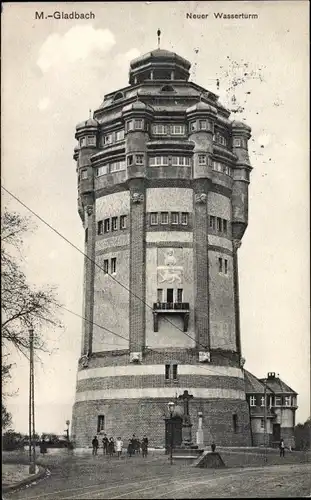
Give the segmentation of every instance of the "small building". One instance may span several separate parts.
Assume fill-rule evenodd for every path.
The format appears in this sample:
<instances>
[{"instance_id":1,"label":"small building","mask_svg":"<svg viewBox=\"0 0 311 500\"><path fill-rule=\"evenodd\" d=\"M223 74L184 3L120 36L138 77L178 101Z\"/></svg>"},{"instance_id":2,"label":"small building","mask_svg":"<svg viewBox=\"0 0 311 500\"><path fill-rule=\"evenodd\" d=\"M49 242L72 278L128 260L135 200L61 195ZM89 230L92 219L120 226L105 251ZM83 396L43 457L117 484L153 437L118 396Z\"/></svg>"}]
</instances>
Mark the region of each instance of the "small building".
<instances>
[{"instance_id":1,"label":"small building","mask_svg":"<svg viewBox=\"0 0 311 500\"><path fill-rule=\"evenodd\" d=\"M264 445L265 425L265 417L266 419L266 431L267 439L266 441L269 446L277 446L281 438L283 438L286 446L294 448L295 446L294 436L295 418L295 413L297 409L297 393L284 382L273 372L269 372L267 378L258 379L251 373L244 369L246 397L249 405L252 436L252 442L253 446ZM266 400L266 413L265 410L265 398ZM266 397L265 394L265 383L266 385Z\"/></svg>"}]
</instances>

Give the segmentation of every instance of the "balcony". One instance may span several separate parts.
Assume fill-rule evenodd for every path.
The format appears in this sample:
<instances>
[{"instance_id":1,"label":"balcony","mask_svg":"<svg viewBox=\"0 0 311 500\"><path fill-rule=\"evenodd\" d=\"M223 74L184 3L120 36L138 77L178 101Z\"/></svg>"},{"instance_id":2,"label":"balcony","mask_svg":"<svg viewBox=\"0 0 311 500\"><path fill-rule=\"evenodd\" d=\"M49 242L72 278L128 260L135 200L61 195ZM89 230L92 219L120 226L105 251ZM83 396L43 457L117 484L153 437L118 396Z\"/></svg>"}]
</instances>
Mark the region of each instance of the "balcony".
<instances>
[{"instance_id":1,"label":"balcony","mask_svg":"<svg viewBox=\"0 0 311 500\"><path fill-rule=\"evenodd\" d=\"M183 320L183 331L187 333L189 320L190 307L189 303L183 302L158 302L153 304L153 312L154 332L158 332L158 314L178 314L182 316Z\"/></svg>"}]
</instances>

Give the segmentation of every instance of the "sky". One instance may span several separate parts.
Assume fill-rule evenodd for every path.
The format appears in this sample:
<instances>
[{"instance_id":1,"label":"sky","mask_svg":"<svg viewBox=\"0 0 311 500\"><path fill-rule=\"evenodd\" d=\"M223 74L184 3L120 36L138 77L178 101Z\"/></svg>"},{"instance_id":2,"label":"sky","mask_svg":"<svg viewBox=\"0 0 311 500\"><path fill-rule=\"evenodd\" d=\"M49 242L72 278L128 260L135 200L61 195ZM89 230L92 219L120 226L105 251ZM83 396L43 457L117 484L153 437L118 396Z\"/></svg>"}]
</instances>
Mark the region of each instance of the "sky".
<instances>
[{"instance_id":1,"label":"sky","mask_svg":"<svg viewBox=\"0 0 311 500\"><path fill-rule=\"evenodd\" d=\"M242 350L246 361L245 368L261 378L272 370L298 393L297 422L304 422L310 414L309 235L309 104L308 1L282 2L195 2L39 3L2 3L2 184L83 251L83 228L77 212L77 181L73 156L75 126L101 105L105 94L128 85L129 61L157 47L157 28L161 29L161 47L176 52L192 62L191 80L219 95L221 102L234 111L233 118L246 121L253 129L249 149L253 168L249 193L249 224L239 252L240 297ZM42 355L35 368L36 428L38 432L63 433L72 411L81 341L81 318L62 310L60 317L66 327L61 331L42 330L42 334L48 339L51 353ZM57 285L59 299L67 308L78 314L82 313L82 284L83 256L38 220L36 230L25 237L22 266L30 282L38 286L48 284ZM25 358L12 351L12 378L7 389L12 395L6 402L16 431L28 432L28 364ZM35 19L35 11L51 14L56 11L86 13L92 11L96 18L91 20ZM2 190L2 205L29 216L26 209ZM257 19L215 19L215 12L257 14ZM186 13L209 15L204 19L188 19Z\"/></svg>"}]
</instances>

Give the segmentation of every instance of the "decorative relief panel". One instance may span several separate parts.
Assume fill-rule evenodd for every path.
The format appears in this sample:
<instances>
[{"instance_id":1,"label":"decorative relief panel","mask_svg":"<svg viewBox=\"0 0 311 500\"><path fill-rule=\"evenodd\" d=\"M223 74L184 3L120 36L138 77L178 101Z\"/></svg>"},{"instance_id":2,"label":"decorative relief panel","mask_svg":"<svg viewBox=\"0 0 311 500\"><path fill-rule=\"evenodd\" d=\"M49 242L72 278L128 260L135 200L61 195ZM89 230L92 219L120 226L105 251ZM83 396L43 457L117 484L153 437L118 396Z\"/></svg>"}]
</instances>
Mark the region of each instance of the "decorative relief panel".
<instances>
[{"instance_id":1,"label":"decorative relief panel","mask_svg":"<svg viewBox=\"0 0 311 500\"><path fill-rule=\"evenodd\" d=\"M200 194L195 194L195 203L202 204L206 203L207 201L207 194L203 193L198 193Z\"/></svg>"},{"instance_id":2,"label":"decorative relief panel","mask_svg":"<svg viewBox=\"0 0 311 500\"><path fill-rule=\"evenodd\" d=\"M137 192L132 194L131 199L133 203L143 203L144 199L144 195L141 193L137 193Z\"/></svg>"},{"instance_id":3,"label":"decorative relief panel","mask_svg":"<svg viewBox=\"0 0 311 500\"><path fill-rule=\"evenodd\" d=\"M165 284L176 285L180 285L183 281L183 266L179 265L182 261L182 248L158 248L158 259L157 276L157 280L159 285Z\"/></svg>"}]
</instances>

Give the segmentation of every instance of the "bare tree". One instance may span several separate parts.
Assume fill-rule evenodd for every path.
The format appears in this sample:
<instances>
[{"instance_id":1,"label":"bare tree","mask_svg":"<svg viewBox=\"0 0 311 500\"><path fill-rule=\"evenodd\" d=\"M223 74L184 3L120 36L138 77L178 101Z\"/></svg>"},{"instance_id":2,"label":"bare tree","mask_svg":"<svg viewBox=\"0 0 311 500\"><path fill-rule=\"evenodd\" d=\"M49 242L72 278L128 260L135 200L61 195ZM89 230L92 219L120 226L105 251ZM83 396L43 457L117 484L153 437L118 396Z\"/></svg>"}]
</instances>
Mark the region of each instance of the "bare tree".
<instances>
[{"instance_id":1,"label":"bare tree","mask_svg":"<svg viewBox=\"0 0 311 500\"><path fill-rule=\"evenodd\" d=\"M48 285L43 288L37 288L28 283L25 275L20 267L19 262L22 258L21 250L25 233L32 229L32 223L28 218L4 209L1 218L1 274L2 312L1 323L2 345L9 353L13 346L19 351L26 355L29 348L29 328L34 328L34 349L39 350L47 350L47 345L41 333L43 327L57 328L62 326L58 316L60 304L57 298L55 287Z\"/></svg>"}]
</instances>

